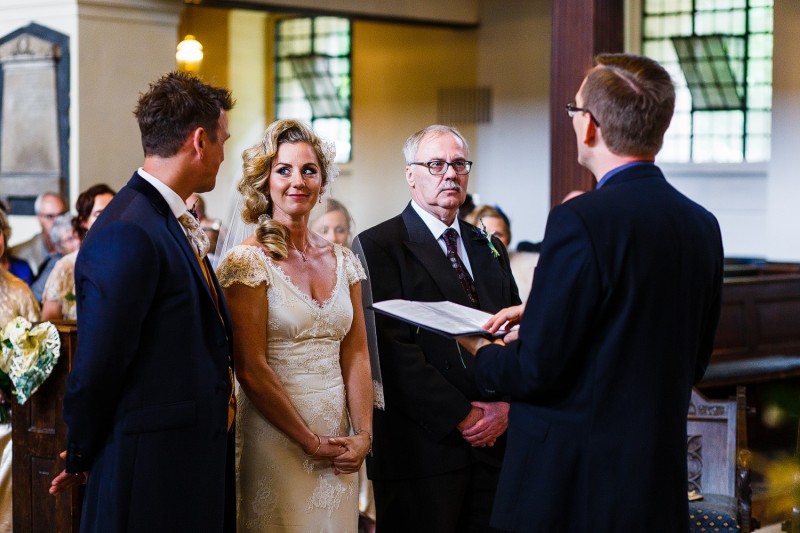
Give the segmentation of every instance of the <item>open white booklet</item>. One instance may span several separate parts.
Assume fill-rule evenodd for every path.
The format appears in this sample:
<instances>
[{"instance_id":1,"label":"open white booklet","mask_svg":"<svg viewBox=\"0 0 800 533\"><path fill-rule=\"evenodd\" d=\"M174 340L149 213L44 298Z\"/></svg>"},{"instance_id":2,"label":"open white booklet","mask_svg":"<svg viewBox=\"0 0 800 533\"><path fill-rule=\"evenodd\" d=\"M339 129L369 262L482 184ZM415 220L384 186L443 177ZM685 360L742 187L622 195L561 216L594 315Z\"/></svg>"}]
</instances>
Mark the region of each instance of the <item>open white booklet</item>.
<instances>
[{"instance_id":1,"label":"open white booklet","mask_svg":"<svg viewBox=\"0 0 800 533\"><path fill-rule=\"evenodd\" d=\"M424 302L399 299L394 299L373 303L372 308L376 311L450 337L455 337L467 335L489 335L482 327L493 315L483 311L448 301ZM501 329L494 335L499 337L504 336L508 331Z\"/></svg>"}]
</instances>

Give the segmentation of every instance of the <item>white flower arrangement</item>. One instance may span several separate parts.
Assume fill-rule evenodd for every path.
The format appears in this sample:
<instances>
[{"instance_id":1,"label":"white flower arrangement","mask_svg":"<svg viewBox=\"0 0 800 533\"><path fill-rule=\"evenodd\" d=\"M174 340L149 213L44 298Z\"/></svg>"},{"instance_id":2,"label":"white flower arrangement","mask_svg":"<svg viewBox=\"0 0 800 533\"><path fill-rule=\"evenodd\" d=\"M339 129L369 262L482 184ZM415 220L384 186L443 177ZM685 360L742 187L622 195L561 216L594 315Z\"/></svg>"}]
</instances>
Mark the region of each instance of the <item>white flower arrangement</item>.
<instances>
[{"instance_id":1,"label":"white flower arrangement","mask_svg":"<svg viewBox=\"0 0 800 533\"><path fill-rule=\"evenodd\" d=\"M16 317L7 324L0 332L0 369L8 375L13 386L13 391L19 404L24 404L39 387L51 373L57 362L60 354L60 337L57 329L51 322L44 322L32 327L31 323L23 317Z\"/></svg>"}]
</instances>

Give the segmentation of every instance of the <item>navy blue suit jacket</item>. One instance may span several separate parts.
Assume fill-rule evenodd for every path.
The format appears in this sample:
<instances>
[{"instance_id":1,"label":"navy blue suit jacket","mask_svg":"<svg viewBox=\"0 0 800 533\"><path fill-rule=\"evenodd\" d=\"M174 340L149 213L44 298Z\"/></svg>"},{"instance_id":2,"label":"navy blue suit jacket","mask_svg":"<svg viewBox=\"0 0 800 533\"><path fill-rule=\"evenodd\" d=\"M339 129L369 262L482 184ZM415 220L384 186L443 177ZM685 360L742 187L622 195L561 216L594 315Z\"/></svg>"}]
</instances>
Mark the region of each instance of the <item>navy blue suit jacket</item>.
<instances>
[{"instance_id":1,"label":"navy blue suit jacket","mask_svg":"<svg viewBox=\"0 0 800 533\"><path fill-rule=\"evenodd\" d=\"M723 270L723 253L719 227L714 216L673 188L655 165L645 163L621 171L600 188L554 208L550 214L532 290L522 319L519 340L504 347L491 345L478 351L476 373L479 386L512 396L507 449L493 515L493 526L514 531L585 532L657 531L675 532L688 530L687 497L686 419L691 386L702 377L709 360L719 315Z\"/></svg>"},{"instance_id":2,"label":"navy blue suit jacket","mask_svg":"<svg viewBox=\"0 0 800 533\"><path fill-rule=\"evenodd\" d=\"M160 194L136 173L95 222L79 252L75 272L78 319L78 342L64 400L64 418L68 427L67 472L90 471L81 520L82 531L223 531L226 497L230 498L229 434L227 430L227 405L230 392L229 363L232 341L228 311L220 287L213 278L219 300L219 313L197 260L180 225Z\"/></svg>"},{"instance_id":3,"label":"navy blue suit jacket","mask_svg":"<svg viewBox=\"0 0 800 533\"><path fill-rule=\"evenodd\" d=\"M455 426L469 414L472 401L498 400L497 395L483 395L475 385L472 357L453 340L378 313L376 325L386 410L374 410L374 454L367 458L370 478L383 480L416 478L460 469L477 460L500 467L505 439L500 439L494 447L473 448L465 441ZM369 271L373 300L378 301L397 298L422 301L448 300L469 306L469 301L447 258L429 229L409 204L401 214L361 233L359 237ZM492 313L520 301L504 246L494 238L494 243L501 255L493 258L485 239L474 240L473 226L460 220L460 230L475 280L481 309Z\"/></svg>"}]
</instances>

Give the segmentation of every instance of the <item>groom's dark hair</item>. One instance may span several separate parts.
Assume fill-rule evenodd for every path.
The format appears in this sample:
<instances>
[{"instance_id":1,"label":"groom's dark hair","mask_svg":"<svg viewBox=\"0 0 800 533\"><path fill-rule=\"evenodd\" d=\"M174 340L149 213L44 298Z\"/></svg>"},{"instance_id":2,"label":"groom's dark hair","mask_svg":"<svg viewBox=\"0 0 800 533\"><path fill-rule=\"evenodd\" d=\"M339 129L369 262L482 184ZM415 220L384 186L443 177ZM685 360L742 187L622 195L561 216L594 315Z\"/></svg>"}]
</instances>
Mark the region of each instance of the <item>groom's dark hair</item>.
<instances>
[{"instance_id":1,"label":"groom's dark hair","mask_svg":"<svg viewBox=\"0 0 800 533\"><path fill-rule=\"evenodd\" d=\"M207 85L194 75L176 71L167 74L151 83L148 91L140 96L134 115L138 121L145 156L171 157L176 154L190 133L199 127L204 128L213 143L217 140L218 121L222 110L229 111L234 105L229 89Z\"/></svg>"}]
</instances>

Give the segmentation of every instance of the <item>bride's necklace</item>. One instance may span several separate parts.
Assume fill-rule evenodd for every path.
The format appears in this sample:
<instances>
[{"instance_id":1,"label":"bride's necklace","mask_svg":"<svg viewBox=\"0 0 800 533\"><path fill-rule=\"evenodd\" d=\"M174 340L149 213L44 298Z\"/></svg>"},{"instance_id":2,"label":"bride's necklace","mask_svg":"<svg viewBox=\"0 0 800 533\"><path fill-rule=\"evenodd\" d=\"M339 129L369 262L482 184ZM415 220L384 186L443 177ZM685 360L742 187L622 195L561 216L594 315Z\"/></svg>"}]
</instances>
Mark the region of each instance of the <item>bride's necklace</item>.
<instances>
[{"instance_id":1,"label":"bride's necklace","mask_svg":"<svg viewBox=\"0 0 800 533\"><path fill-rule=\"evenodd\" d=\"M307 258L305 254L306 251L310 243L310 242L307 238L306 243L302 250L298 249L291 240L289 238L289 242L292 247L293 248L300 254L303 262L307 262Z\"/></svg>"}]
</instances>

